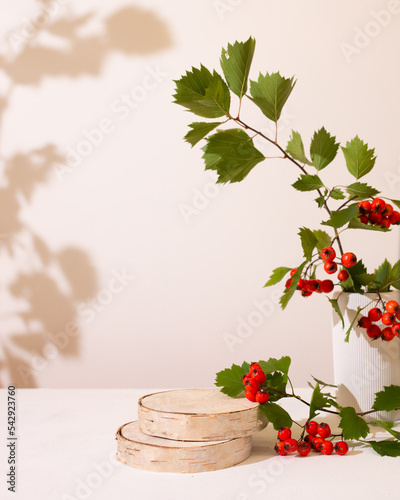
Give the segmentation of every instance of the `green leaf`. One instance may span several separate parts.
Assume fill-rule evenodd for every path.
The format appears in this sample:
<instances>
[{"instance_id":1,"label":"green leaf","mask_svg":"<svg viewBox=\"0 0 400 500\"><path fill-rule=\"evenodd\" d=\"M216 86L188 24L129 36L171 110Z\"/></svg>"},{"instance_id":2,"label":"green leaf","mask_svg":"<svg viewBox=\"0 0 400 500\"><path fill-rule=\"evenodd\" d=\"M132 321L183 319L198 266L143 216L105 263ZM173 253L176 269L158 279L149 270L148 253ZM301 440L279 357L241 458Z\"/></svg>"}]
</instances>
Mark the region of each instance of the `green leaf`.
<instances>
[{"instance_id":1,"label":"green leaf","mask_svg":"<svg viewBox=\"0 0 400 500\"><path fill-rule=\"evenodd\" d=\"M272 357L267 361L262 361L262 360L258 362L266 375L277 371L281 372L286 375L288 374L291 362L291 358L288 356L284 356L278 359Z\"/></svg>"},{"instance_id":2,"label":"green leaf","mask_svg":"<svg viewBox=\"0 0 400 500\"><path fill-rule=\"evenodd\" d=\"M321 170L331 163L336 156L338 151L339 143L335 142L335 137L330 135L323 126L318 132L315 132L311 142L310 148L310 152L312 163L317 170Z\"/></svg>"},{"instance_id":3,"label":"green leaf","mask_svg":"<svg viewBox=\"0 0 400 500\"><path fill-rule=\"evenodd\" d=\"M352 407L343 407L339 411L341 418L339 425L343 432L344 439L353 439L357 440L361 438L365 438L369 432L369 427L363 418L357 415L356 410Z\"/></svg>"},{"instance_id":4,"label":"green leaf","mask_svg":"<svg viewBox=\"0 0 400 500\"><path fill-rule=\"evenodd\" d=\"M383 411L391 411L396 409L400 409L400 386L393 385L384 387L384 390L375 394L375 400L372 408L376 410Z\"/></svg>"},{"instance_id":5,"label":"green leaf","mask_svg":"<svg viewBox=\"0 0 400 500\"><path fill-rule=\"evenodd\" d=\"M349 341L350 335L354 325L358 318L360 311L361 313L362 307L359 306L357 309L356 313L348 329L345 334L345 337L344 341L348 343Z\"/></svg>"},{"instance_id":6,"label":"green leaf","mask_svg":"<svg viewBox=\"0 0 400 500\"><path fill-rule=\"evenodd\" d=\"M259 406L260 410L264 413L268 420L273 426L275 430L279 430L281 426L291 427L293 422L292 419L286 410L285 410L280 406L275 403L270 402Z\"/></svg>"},{"instance_id":7,"label":"green leaf","mask_svg":"<svg viewBox=\"0 0 400 500\"><path fill-rule=\"evenodd\" d=\"M331 226L335 228L339 228L343 226L349 222L353 218L358 214L358 204L356 203L351 205L344 209L337 211L333 211L329 220L321 223L325 225Z\"/></svg>"},{"instance_id":8,"label":"green leaf","mask_svg":"<svg viewBox=\"0 0 400 500\"><path fill-rule=\"evenodd\" d=\"M313 164L306 158L304 147L300 134L292 129L292 135L287 145L286 152L292 156L292 158L304 164L311 165Z\"/></svg>"},{"instance_id":9,"label":"green leaf","mask_svg":"<svg viewBox=\"0 0 400 500\"><path fill-rule=\"evenodd\" d=\"M393 265L390 277L390 280L393 287L399 290L400 290L400 260Z\"/></svg>"},{"instance_id":10,"label":"green leaf","mask_svg":"<svg viewBox=\"0 0 400 500\"><path fill-rule=\"evenodd\" d=\"M278 401L284 397L281 393L286 391L287 379L287 375L277 371L273 373L268 375L266 381L266 385L271 386L268 389L269 397L269 401L272 402ZM270 388L273 387L276 391Z\"/></svg>"},{"instance_id":11,"label":"green leaf","mask_svg":"<svg viewBox=\"0 0 400 500\"><path fill-rule=\"evenodd\" d=\"M319 383L317 383L315 387L311 398L309 412L309 420L311 420L319 413L317 412L327 406L328 401L328 397L322 393L320 387Z\"/></svg>"},{"instance_id":12,"label":"green leaf","mask_svg":"<svg viewBox=\"0 0 400 500\"><path fill-rule=\"evenodd\" d=\"M317 244L317 239L313 232L309 229L305 227L301 227L298 234L300 237L304 255L306 261L311 261L313 252Z\"/></svg>"},{"instance_id":13,"label":"green leaf","mask_svg":"<svg viewBox=\"0 0 400 500\"><path fill-rule=\"evenodd\" d=\"M382 292L388 291L388 287L391 282L392 267L386 258L385 260L375 271L376 278L374 280L374 286Z\"/></svg>"},{"instance_id":14,"label":"green leaf","mask_svg":"<svg viewBox=\"0 0 400 500\"><path fill-rule=\"evenodd\" d=\"M322 182L318 175L302 174L296 182L292 186L296 189L300 191L310 191L319 189L324 187Z\"/></svg>"},{"instance_id":15,"label":"green leaf","mask_svg":"<svg viewBox=\"0 0 400 500\"><path fill-rule=\"evenodd\" d=\"M354 267L347 268L348 273L352 280L353 284L353 291L357 292L361 292L361 287L366 285L366 284L371 282L374 277L373 275L368 275L367 270L363 263L361 258ZM347 282L343 283L346 288L347 292Z\"/></svg>"},{"instance_id":16,"label":"green leaf","mask_svg":"<svg viewBox=\"0 0 400 500\"><path fill-rule=\"evenodd\" d=\"M268 73L264 76L260 73L258 81L250 81L250 89L251 99L260 109L264 115L272 121L277 122L280 117L283 107L292 92L295 82L293 77L289 79L282 77L279 72L270 74Z\"/></svg>"},{"instance_id":17,"label":"green leaf","mask_svg":"<svg viewBox=\"0 0 400 500\"><path fill-rule=\"evenodd\" d=\"M345 196L342 190L338 188L336 188L332 190L330 194L330 197L336 200L340 200L345 198Z\"/></svg>"},{"instance_id":18,"label":"green leaf","mask_svg":"<svg viewBox=\"0 0 400 500\"><path fill-rule=\"evenodd\" d=\"M292 277L292 282L289 288L284 290L283 294L280 299L280 302L282 309L285 309L288 303L296 290L297 284L300 278L301 278L301 274L305 265L307 264L307 260L301 264L301 265L297 267L297 270Z\"/></svg>"},{"instance_id":19,"label":"green leaf","mask_svg":"<svg viewBox=\"0 0 400 500\"><path fill-rule=\"evenodd\" d=\"M312 375L311 375L315 382L321 386L326 387L330 387L335 388L339 387L336 385L330 384L322 381L318 379Z\"/></svg>"},{"instance_id":20,"label":"green leaf","mask_svg":"<svg viewBox=\"0 0 400 500\"><path fill-rule=\"evenodd\" d=\"M361 222L358 218L353 218L350 222L348 226L349 229L360 229L373 231L386 232L390 231L390 229L375 225L365 224Z\"/></svg>"},{"instance_id":21,"label":"green leaf","mask_svg":"<svg viewBox=\"0 0 400 500\"><path fill-rule=\"evenodd\" d=\"M400 200L398 200L390 199L390 201L394 204L399 208L400 208Z\"/></svg>"},{"instance_id":22,"label":"green leaf","mask_svg":"<svg viewBox=\"0 0 400 500\"><path fill-rule=\"evenodd\" d=\"M206 169L216 170L219 177L217 182L221 183L232 182L238 182L244 179L253 168L259 163L264 160L264 156L255 148L251 139L242 129L231 129L226 131L220 131L213 135L207 138L207 144L203 148L204 153L203 158L206 165Z\"/></svg>"},{"instance_id":23,"label":"green leaf","mask_svg":"<svg viewBox=\"0 0 400 500\"><path fill-rule=\"evenodd\" d=\"M320 196L315 199L315 200L317 203L319 208L322 208L324 205L325 200L325 196Z\"/></svg>"},{"instance_id":24,"label":"green leaf","mask_svg":"<svg viewBox=\"0 0 400 500\"><path fill-rule=\"evenodd\" d=\"M400 432L392 429L394 424L393 422L385 422L377 420L376 420L372 422L374 424L372 425L377 425L383 428L392 435L398 440L400 440Z\"/></svg>"},{"instance_id":25,"label":"green leaf","mask_svg":"<svg viewBox=\"0 0 400 500\"><path fill-rule=\"evenodd\" d=\"M292 268L284 267L281 267L274 269L271 276L268 281L264 286L265 287L271 286L276 284L280 282L291 269Z\"/></svg>"},{"instance_id":26,"label":"green leaf","mask_svg":"<svg viewBox=\"0 0 400 500\"><path fill-rule=\"evenodd\" d=\"M400 455L400 442L395 441L391 440L386 440L384 441L367 441L371 446L380 456L399 457Z\"/></svg>"},{"instance_id":27,"label":"green leaf","mask_svg":"<svg viewBox=\"0 0 400 500\"><path fill-rule=\"evenodd\" d=\"M213 74L201 64L200 69L192 67L192 71L188 71L180 80L176 80L176 92L174 96L175 100L174 102L186 108L193 113L204 118L216 118L228 115L230 106L230 93L228 87L219 74L214 71Z\"/></svg>"},{"instance_id":28,"label":"green leaf","mask_svg":"<svg viewBox=\"0 0 400 500\"><path fill-rule=\"evenodd\" d=\"M221 392L231 397L234 397L240 394L244 389L242 381L242 377L249 371L249 364L245 362L240 366L233 363L232 368L228 368L216 374L216 379L215 386L222 386Z\"/></svg>"},{"instance_id":29,"label":"green leaf","mask_svg":"<svg viewBox=\"0 0 400 500\"><path fill-rule=\"evenodd\" d=\"M368 145L363 142L358 136L357 136L350 141L346 143L346 147L342 147L343 152L347 166L349 172L357 179L362 177L371 171L374 166L376 159L374 155L375 149L368 149Z\"/></svg>"},{"instance_id":30,"label":"green leaf","mask_svg":"<svg viewBox=\"0 0 400 500\"><path fill-rule=\"evenodd\" d=\"M340 309L337 299L331 299L328 297L327 297L333 308L335 310L339 317L342 322L342 327L343 329L345 325L343 315Z\"/></svg>"},{"instance_id":31,"label":"green leaf","mask_svg":"<svg viewBox=\"0 0 400 500\"><path fill-rule=\"evenodd\" d=\"M365 183L356 182L346 187L346 190L350 197L354 197L355 196L360 199L364 199L366 198L373 197L378 194L379 194L379 191L373 188L367 184Z\"/></svg>"},{"instance_id":32,"label":"green leaf","mask_svg":"<svg viewBox=\"0 0 400 500\"><path fill-rule=\"evenodd\" d=\"M332 238L329 234L322 230L314 230L313 232L314 234L317 239L317 244L316 246L319 253L322 249L326 247L331 245Z\"/></svg>"},{"instance_id":33,"label":"green leaf","mask_svg":"<svg viewBox=\"0 0 400 500\"><path fill-rule=\"evenodd\" d=\"M192 130L189 131L184 138L187 142L194 146L210 132L223 123L223 122L195 122L189 125Z\"/></svg>"},{"instance_id":34,"label":"green leaf","mask_svg":"<svg viewBox=\"0 0 400 500\"><path fill-rule=\"evenodd\" d=\"M231 90L240 98L247 93L247 85L250 68L254 53L256 41L251 37L245 42L240 42L236 41L233 45L229 44L227 49L223 49L221 56L220 63L227 82Z\"/></svg>"}]
</instances>

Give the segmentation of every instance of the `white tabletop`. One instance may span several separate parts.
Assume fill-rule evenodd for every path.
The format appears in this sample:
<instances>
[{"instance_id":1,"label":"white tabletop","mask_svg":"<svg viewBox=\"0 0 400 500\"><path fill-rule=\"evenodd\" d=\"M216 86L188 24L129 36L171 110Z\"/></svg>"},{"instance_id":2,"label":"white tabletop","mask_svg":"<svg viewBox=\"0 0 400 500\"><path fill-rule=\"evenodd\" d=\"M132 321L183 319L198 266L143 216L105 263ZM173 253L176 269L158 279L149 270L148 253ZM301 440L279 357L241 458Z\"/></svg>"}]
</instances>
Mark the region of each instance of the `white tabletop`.
<instances>
[{"instance_id":1,"label":"white tabletop","mask_svg":"<svg viewBox=\"0 0 400 500\"><path fill-rule=\"evenodd\" d=\"M114 458L116 449L115 432L119 426L137 418L137 398L157 390L80 390L22 389L17 391L18 405L18 444L17 495L7 492L5 476L7 452L6 445L6 390L0 390L0 471L0 498L35 500L182 500L193 500L322 499L400 499L400 487L397 480L400 467L400 458L380 457L369 448L356 447L343 457L337 455L323 456L313 453L306 457L291 456L277 457L273 450L276 439L276 432L271 425L253 438L253 454L248 460L234 467L220 471L190 474L153 473L134 469L118 463ZM293 417L303 422L307 415L306 407L296 401L285 401L285 407L291 411ZM322 418L336 430L338 421L334 415ZM307 397L311 394L308 388L297 392Z\"/></svg>"}]
</instances>

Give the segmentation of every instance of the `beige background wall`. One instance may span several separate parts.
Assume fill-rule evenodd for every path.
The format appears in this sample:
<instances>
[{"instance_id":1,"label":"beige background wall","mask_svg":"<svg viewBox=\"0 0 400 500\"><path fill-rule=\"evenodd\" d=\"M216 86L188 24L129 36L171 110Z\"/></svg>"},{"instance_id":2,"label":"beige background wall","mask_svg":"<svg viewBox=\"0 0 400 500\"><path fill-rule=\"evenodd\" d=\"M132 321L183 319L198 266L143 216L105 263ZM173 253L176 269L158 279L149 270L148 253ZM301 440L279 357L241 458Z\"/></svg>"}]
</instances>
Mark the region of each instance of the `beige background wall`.
<instances>
[{"instance_id":1,"label":"beige background wall","mask_svg":"<svg viewBox=\"0 0 400 500\"><path fill-rule=\"evenodd\" d=\"M12 4L1 2L0 110L1 114L0 243L1 286L0 291L0 383L32 387L150 387L211 386L215 372L235 362L288 354L293 357L293 378L296 385L305 385L310 372L325 380L332 380L330 308L324 297L296 298L283 313L277 304L281 286L262 289L273 267L296 264L302 255L296 232L301 225L316 228L322 216L309 194L296 193L290 186L298 174L291 165L275 159L261 164L242 184L215 187L213 177L203 170L200 147L192 149L181 140L192 117L172 103L173 81L192 65L217 66L222 45L255 36L257 45L251 76L256 79L259 71L276 71L299 78L281 122L280 139L285 144L292 128L301 131L306 143L322 124L342 142L357 134L377 149L378 163L368 181L391 196L400 198L399 87L400 1L351 1L182 0L46 1L20 0ZM345 234L345 250L357 252L372 267L387 257L394 262L398 254L398 231L390 235ZM351 183L341 158L322 175L330 183ZM269 124L247 104L242 116L268 132ZM258 141L257 145L266 155L272 152ZM130 105L123 102L131 92Z\"/></svg>"}]
</instances>

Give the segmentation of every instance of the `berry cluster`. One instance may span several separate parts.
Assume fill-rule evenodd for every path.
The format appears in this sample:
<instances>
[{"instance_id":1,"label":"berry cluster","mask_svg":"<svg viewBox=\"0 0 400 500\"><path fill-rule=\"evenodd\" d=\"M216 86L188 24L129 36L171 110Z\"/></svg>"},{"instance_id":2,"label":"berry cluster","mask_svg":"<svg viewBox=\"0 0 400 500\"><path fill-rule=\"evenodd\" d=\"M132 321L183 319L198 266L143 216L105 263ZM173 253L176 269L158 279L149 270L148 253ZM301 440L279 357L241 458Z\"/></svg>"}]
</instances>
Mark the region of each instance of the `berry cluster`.
<instances>
[{"instance_id":1,"label":"berry cluster","mask_svg":"<svg viewBox=\"0 0 400 500\"><path fill-rule=\"evenodd\" d=\"M368 313L368 316L362 316L358 322L358 326L365 329L368 337L374 340L380 338L385 341L391 341L395 336L400 337L400 307L398 302L394 300L390 300L384 305L385 313L377 307L372 308ZM386 327L382 328L375 323L381 321Z\"/></svg>"},{"instance_id":2,"label":"berry cluster","mask_svg":"<svg viewBox=\"0 0 400 500\"><path fill-rule=\"evenodd\" d=\"M266 375L258 363L252 363L249 369L249 373L245 374L242 378L243 385L245 386L245 396L249 401L256 402L260 404L264 404L268 402L269 398L269 394L266 389L261 386L266 382Z\"/></svg>"},{"instance_id":3,"label":"berry cluster","mask_svg":"<svg viewBox=\"0 0 400 500\"><path fill-rule=\"evenodd\" d=\"M330 455L335 450L338 455L345 455L348 450L348 445L344 440L339 441L334 445L332 441L327 439L331 434L331 430L328 424L323 422L319 424L315 421L312 420L307 422L305 426L306 436L298 441L292 437L291 429L287 427L281 427L278 432L278 441L274 448L277 454L283 456L288 454L297 452L300 456L305 456L309 454L312 449L325 455Z\"/></svg>"},{"instance_id":4,"label":"berry cluster","mask_svg":"<svg viewBox=\"0 0 400 500\"><path fill-rule=\"evenodd\" d=\"M347 268L353 267L357 262L357 258L355 254L351 252L348 252L343 255L340 260L336 258L336 251L330 246L322 249L320 253L320 257L324 263L324 271L330 275L335 274L338 270L338 263ZM320 293L331 293L335 285L331 279L322 280L316 279L305 279L301 278L298 282L297 286L297 290L300 290L303 297L309 297L313 292ZM342 269L338 272L337 277L340 282L344 282L349 278L349 274L346 269ZM289 288L293 280L292 278L289 278L286 283L286 288ZM297 269L292 269L289 275L293 276Z\"/></svg>"},{"instance_id":5,"label":"berry cluster","mask_svg":"<svg viewBox=\"0 0 400 500\"><path fill-rule=\"evenodd\" d=\"M371 225L380 226L383 228L390 228L391 225L400 225L400 212L394 210L392 205L385 203L385 201L379 198L376 198L371 201L367 200L362 201L358 204L359 212L358 218L362 223Z\"/></svg>"}]
</instances>

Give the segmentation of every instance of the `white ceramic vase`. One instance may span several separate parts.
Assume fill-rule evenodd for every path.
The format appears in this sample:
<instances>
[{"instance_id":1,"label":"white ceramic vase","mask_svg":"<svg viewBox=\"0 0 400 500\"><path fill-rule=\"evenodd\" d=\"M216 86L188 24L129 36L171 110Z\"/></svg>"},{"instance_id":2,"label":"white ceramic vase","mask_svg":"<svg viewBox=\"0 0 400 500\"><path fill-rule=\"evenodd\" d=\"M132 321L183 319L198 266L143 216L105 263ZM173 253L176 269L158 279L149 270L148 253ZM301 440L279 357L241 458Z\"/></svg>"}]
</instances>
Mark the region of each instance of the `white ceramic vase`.
<instances>
[{"instance_id":1,"label":"white ceramic vase","mask_svg":"<svg viewBox=\"0 0 400 500\"><path fill-rule=\"evenodd\" d=\"M366 330L357 327L357 321L352 329L348 343L344 342L345 334L355 316L358 307L367 306L360 315L367 315L369 310L376 306L376 302L366 306L374 299L378 300L378 295L373 293L366 294L342 293L338 298L339 307L343 315L345 324L343 329L342 323L337 313L333 311L333 341L334 375L335 383L338 387L337 395L339 404L343 406L354 406L357 412L367 411L372 408L375 398L375 393L390 385L400 385L400 340L396 336L391 342L386 342L379 339L372 341L366 334ZM366 420L370 421L376 419L387 421L400 420L400 410L390 412L375 412L367 416ZM400 290L381 294L383 301L394 299L400 303Z\"/></svg>"}]
</instances>

